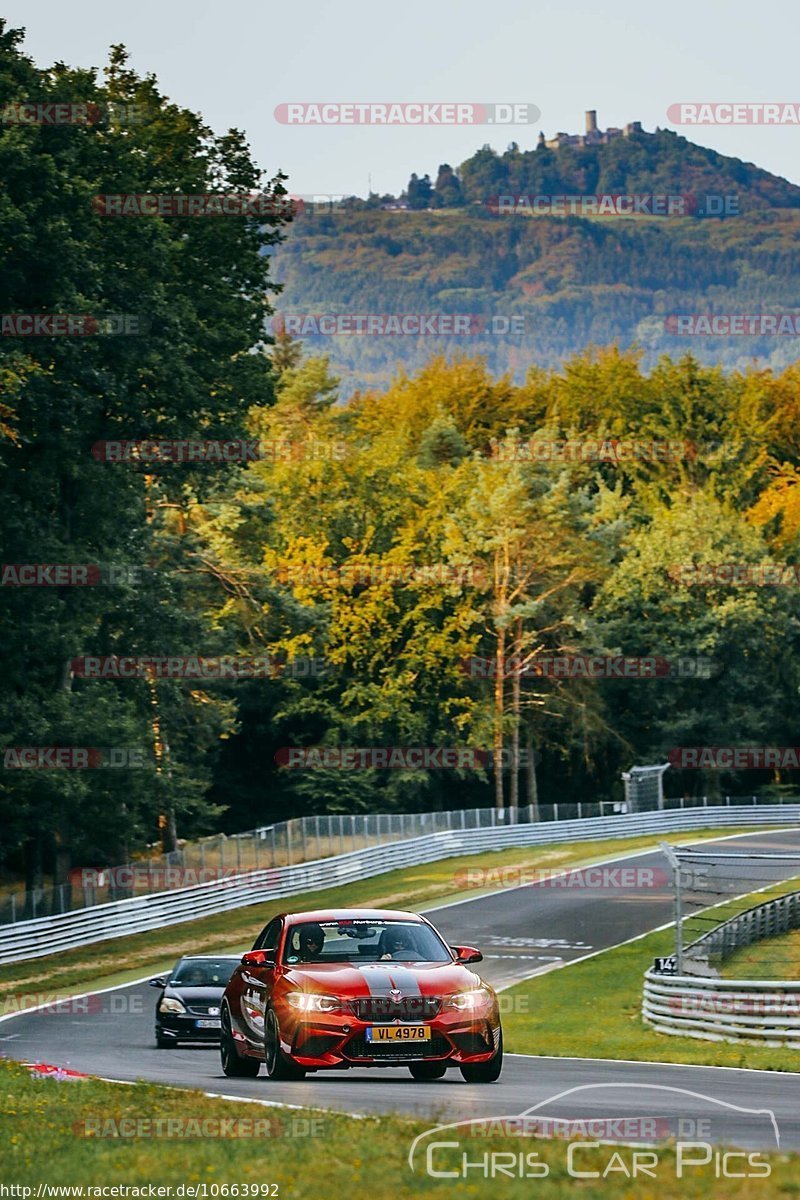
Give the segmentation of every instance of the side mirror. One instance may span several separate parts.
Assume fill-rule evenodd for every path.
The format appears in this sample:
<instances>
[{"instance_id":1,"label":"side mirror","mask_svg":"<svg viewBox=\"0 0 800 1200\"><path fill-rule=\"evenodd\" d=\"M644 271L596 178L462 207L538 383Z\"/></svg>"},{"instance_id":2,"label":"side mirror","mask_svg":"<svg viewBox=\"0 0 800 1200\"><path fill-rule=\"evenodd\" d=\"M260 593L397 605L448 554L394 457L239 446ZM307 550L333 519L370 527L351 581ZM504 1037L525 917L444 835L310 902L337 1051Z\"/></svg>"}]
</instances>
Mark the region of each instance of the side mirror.
<instances>
[{"instance_id":1,"label":"side mirror","mask_svg":"<svg viewBox=\"0 0 800 1200\"><path fill-rule=\"evenodd\" d=\"M473 947L463 947L452 947L454 953L458 962L464 964L475 963L483 961L483 955L479 950Z\"/></svg>"},{"instance_id":2,"label":"side mirror","mask_svg":"<svg viewBox=\"0 0 800 1200\"><path fill-rule=\"evenodd\" d=\"M162 988L166 986L166 979L160 977L156 977L149 980L149 986L154 987Z\"/></svg>"},{"instance_id":3,"label":"side mirror","mask_svg":"<svg viewBox=\"0 0 800 1200\"><path fill-rule=\"evenodd\" d=\"M253 967L267 967L275 965L275 960L268 952L261 950L246 952L242 957L241 961L242 965Z\"/></svg>"}]
</instances>

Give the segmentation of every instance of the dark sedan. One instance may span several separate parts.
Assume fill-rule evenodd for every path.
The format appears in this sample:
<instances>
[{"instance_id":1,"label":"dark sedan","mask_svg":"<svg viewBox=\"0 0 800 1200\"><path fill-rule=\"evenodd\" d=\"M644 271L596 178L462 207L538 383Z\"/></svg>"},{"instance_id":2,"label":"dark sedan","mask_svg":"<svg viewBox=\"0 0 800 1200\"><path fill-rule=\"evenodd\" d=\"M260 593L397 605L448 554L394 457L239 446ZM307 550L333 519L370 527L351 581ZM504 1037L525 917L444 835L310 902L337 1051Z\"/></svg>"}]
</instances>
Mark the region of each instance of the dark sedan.
<instances>
[{"instance_id":1,"label":"dark sedan","mask_svg":"<svg viewBox=\"0 0 800 1200\"><path fill-rule=\"evenodd\" d=\"M174 1047L182 1042L218 1042L220 1029L220 1001L232 973L241 960L239 956L183 956L175 965L168 977L158 977L150 980L150 986L160 988L155 1014L155 1037L158 1048Z\"/></svg>"}]
</instances>

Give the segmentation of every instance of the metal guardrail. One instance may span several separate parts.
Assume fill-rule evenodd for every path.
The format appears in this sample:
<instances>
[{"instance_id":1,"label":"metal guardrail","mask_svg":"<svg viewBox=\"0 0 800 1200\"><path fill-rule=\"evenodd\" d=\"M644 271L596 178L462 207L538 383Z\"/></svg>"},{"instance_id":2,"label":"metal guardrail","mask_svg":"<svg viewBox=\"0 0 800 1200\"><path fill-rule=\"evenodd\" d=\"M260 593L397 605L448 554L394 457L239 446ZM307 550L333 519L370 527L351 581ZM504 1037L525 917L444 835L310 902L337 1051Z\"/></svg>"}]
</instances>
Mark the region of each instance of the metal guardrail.
<instances>
[{"instance_id":1,"label":"metal guardrail","mask_svg":"<svg viewBox=\"0 0 800 1200\"><path fill-rule=\"evenodd\" d=\"M569 821L521 824L474 830L451 830L284 867L256 871L202 885L108 903L90 908L0 927L0 962L13 962L193 920L208 915L348 883L403 867L489 850L578 841L599 841L615 838L737 825L768 826L800 823L800 804L778 806L702 808L591 818Z\"/></svg>"},{"instance_id":2,"label":"metal guardrail","mask_svg":"<svg viewBox=\"0 0 800 1200\"><path fill-rule=\"evenodd\" d=\"M415 813L322 814L306 816L230 835L217 834L181 845L173 852L110 867L72 870L68 883L0 895L0 925L66 913L114 901L155 894L265 869L292 865L366 848L447 831L497 827L501 825L572 820L630 811L623 802L587 801L569 804L542 804L498 809L494 807ZM664 799L664 810L759 803L758 797L700 796ZM797 803L797 798L785 797L763 803ZM654 804L636 811L656 811Z\"/></svg>"},{"instance_id":3,"label":"metal guardrail","mask_svg":"<svg viewBox=\"0 0 800 1200\"><path fill-rule=\"evenodd\" d=\"M672 976L656 973L651 969L645 972L642 1017L659 1032L712 1040L739 1041L776 1046L783 1045L800 1049L800 981L731 980L690 975ZM684 952L684 964L717 955L722 962L743 946L800 927L800 892L793 892L758 905L734 916L688 946Z\"/></svg>"},{"instance_id":4,"label":"metal guardrail","mask_svg":"<svg viewBox=\"0 0 800 1200\"><path fill-rule=\"evenodd\" d=\"M755 942L781 934L800 927L800 892L792 892L755 906L730 918L686 947L684 951L685 964L694 959L707 959L714 955L722 963L738 950Z\"/></svg>"},{"instance_id":5,"label":"metal guardrail","mask_svg":"<svg viewBox=\"0 0 800 1200\"><path fill-rule=\"evenodd\" d=\"M739 1041L771 1046L783 1045L800 1050L800 982L709 979L690 976L672 976L656 974L651 968L645 974L642 1016L658 1032L715 1041Z\"/></svg>"}]
</instances>

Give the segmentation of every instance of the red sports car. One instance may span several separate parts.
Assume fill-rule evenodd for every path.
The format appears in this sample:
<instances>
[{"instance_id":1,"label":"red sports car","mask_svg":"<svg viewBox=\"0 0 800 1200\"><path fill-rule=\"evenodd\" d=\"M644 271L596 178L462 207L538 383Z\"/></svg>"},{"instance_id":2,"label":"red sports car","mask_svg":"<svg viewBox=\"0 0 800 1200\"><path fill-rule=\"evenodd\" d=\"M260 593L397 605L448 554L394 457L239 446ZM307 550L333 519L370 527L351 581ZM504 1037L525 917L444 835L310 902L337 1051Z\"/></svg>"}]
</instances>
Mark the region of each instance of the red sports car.
<instances>
[{"instance_id":1,"label":"red sports car","mask_svg":"<svg viewBox=\"0 0 800 1200\"><path fill-rule=\"evenodd\" d=\"M439 1080L449 1067L458 1067L467 1082L486 1083L497 1081L502 1068L503 1047L498 1002L494 991L466 965L483 960L479 951L470 947L449 947L426 918L412 913L388 910L351 909L284 914L271 920L233 973L221 1001L221 1061L225 1075L255 1077L264 1061L268 1077L278 1080L302 1079L307 1071L406 1065L416 1080Z\"/></svg>"}]
</instances>

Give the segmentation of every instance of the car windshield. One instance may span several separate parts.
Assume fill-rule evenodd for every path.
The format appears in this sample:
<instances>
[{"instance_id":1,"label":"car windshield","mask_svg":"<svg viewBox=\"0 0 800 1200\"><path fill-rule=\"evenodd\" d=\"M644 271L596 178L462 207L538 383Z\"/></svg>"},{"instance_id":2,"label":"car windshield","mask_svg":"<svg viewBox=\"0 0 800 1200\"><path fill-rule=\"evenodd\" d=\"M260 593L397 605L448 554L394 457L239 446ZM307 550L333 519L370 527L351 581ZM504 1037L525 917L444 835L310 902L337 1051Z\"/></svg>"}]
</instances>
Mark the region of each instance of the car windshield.
<instances>
[{"instance_id":1,"label":"car windshield","mask_svg":"<svg viewBox=\"0 0 800 1200\"><path fill-rule=\"evenodd\" d=\"M180 962L169 981L172 987L225 987L240 959L235 957L191 959Z\"/></svg>"},{"instance_id":2,"label":"car windshield","mask_svg":"<svg viewBox=\"0 0 800 1200\"><path fill-rule=\"evenodd\" d=\"M365 962L394 961L439 963L453 961L444 943L431 928L423 923L381 920L342 919L337 921L305 922L292 926L288 932L284 952L284 962L288 964L304 962Z\"/></svg>"}]
</instances>

